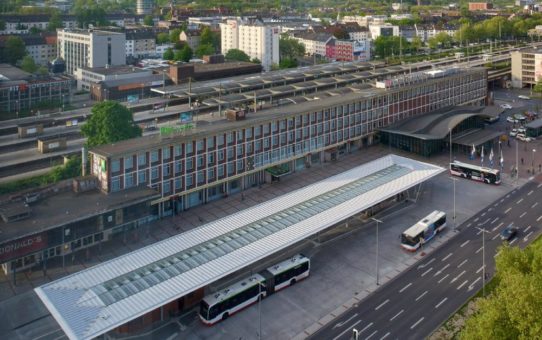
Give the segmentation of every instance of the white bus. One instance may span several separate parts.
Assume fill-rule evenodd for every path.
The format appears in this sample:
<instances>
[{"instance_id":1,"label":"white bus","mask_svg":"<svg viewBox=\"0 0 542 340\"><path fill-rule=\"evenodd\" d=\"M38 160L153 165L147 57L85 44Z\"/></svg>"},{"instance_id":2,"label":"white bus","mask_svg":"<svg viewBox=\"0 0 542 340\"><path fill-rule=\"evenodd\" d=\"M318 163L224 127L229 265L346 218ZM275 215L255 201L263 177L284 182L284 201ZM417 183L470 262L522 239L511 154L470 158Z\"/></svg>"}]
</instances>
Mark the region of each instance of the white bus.
<instances>
[{"instance_id":1,"label":"white bus","mask_svg":"<svg viewBox=\"0 0 542 340\"><path fill-rule=\"evenodd\" d=\"M497 185L501 183L500 170L477 166L475 165L464 163L457 161L452 162L454 163L450 163L450 173L453 175L482 182L489 184L493 184Z\"/></svg>"},{"instance_id":2,"label":"white bus","mask_svg":"<svg viewBox=\"0 0 542 340\"><path fill-rule=\"evenodd\" d=\"M401 246L408 251L415 251L423 244L430 240L439 232L446 227L446 213L436 210L405 231L401 236Z\"/></svg>"},{"instance_id":3,"label":"white bus","mask_svg":"<svg viewBox=\"0 0 542 340\"><path fill-rule=\"evenodd\" d=\"M212 325L223 320L258 301L258 300L294 284L299 281L309 276L310 266L310 259L304 256L299 254L291 258L268 268L257 274L255 274L224 289L213 294L206 296L200 304L200 319L207 325Z\"/></svg>"}]
</instances>

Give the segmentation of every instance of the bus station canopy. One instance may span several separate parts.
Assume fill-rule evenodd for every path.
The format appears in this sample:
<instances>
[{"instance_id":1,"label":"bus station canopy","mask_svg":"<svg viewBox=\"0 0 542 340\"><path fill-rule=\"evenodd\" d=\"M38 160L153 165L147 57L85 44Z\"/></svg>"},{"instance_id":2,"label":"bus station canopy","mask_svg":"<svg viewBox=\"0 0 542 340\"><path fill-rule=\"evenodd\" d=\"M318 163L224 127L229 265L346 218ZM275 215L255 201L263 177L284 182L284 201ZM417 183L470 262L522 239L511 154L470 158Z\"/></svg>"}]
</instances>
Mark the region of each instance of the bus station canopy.
<instances>
[{"instance_id":1,"label":"bus station canopy","mask_svg":"<svg viewBox=\"0 0 542 340\"><path fill-rule=\"evenodd\" d=\"M41 286L35 289L36 293L70 339L90 339L105 333L151 311L282 250L371 207L444 171L441 167L394 155L388 155L344 172L194 229L161 241Z\"/></svg>"}]
</instances>

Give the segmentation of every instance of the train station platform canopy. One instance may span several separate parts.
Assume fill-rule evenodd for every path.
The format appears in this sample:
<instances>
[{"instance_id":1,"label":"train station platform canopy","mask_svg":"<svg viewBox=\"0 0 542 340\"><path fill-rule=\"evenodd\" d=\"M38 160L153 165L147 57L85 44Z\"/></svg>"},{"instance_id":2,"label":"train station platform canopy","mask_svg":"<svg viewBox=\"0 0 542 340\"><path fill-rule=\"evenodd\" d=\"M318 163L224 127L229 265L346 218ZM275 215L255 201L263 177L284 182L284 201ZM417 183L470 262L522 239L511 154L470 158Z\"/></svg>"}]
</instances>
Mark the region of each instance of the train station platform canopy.
<instances>
[{"instance_id":1,"label":"train station platform canopy","mask_svg":"<svg viewBox=\"0 0 542 340\"><path fill-rule=\"evenodd\" d=\"M274 254L406 190L446 170L437 166L394 155L388 155L318 182L172 237L41 286L35 289L36 293L70 339L89 339L99 336L136 318Z\"/></svg>"}]
</instances>

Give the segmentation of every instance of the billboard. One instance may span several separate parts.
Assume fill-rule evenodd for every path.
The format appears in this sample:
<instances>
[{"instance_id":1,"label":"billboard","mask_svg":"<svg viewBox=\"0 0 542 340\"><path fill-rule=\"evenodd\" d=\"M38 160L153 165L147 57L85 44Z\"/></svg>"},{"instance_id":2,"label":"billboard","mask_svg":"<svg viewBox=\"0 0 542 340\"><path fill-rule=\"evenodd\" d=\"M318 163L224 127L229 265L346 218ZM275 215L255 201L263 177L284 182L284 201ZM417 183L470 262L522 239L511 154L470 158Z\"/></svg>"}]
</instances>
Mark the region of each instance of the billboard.
<instances>
[{"instance_id":1,"label":"billboard","mask_svg":"<svg viewBox=\"0 0 542 340\"><path fill-rule=\"evenodd\" d=\"M180 122L183 123L188 123L192 122L192 112L183 112L181 113L180 114Z\"/></svg>"},{"instance_id":2,"label":"billboard","mask_svg":"<svg viewBox=\"0 0 542 340\"><path fill-rule=\"evenodd\" d=\"M137 95L131 94L133 95L128 95L127 98L127 102L130 103L137 103L139 100L139 95L135 94Z\"/></svg>"},{"instance_id":3,"label":"billboard","mask_svg":"<svg viewBox=\"0 0 542 340\"><path fill-rule=\"evenodd\" d=\"M43 233L23 238L0 245L0 263L4 263L10 260L16 259L27 255L43 249L47 247L47 238L45 233Z\"/></svg>"}]
</instances>

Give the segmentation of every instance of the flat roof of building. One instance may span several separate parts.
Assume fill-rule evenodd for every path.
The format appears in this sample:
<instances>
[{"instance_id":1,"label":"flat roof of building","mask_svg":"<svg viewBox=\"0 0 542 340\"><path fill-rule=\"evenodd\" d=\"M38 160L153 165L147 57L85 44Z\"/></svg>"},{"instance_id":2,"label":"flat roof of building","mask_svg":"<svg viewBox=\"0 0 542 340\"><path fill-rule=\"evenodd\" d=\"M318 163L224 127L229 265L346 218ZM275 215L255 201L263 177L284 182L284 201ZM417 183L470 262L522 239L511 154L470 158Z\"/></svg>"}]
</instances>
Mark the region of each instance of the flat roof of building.
<instances>
[{"instance_id":1,"label":"flat roof of building","mask_svg":"<svg viewBox=\"0 0 542 340\"><path fill-rule=\"evenodd\" d=\"M29 217L22 220L6 223L0 219L0 243L35 234L42 231L45 231L98 214L129 205L160 197L159 193L152 189L147 187L135 187L121 192L117 192L105 195L97 190L92 190L87 192L75 193L71 191L58 193L48 197L40 198L37 202L30 205L31 212ZM17 203L22 206L24 202Z\"/></svg>"},{"instance_id":2,"label":"flat roof of building","mask_svg":"<svg viewBox=\"0 0 542 340\"><path fill-rule=\"evenodd\" d=\"M542 119L537 119L535 120L534 120L525 125L526 128L530 128L534 129L541 128L542 126Z\"/></svg>"},{"instance_id":3,"label":"flat roof of building","mask_svg":"<svg viewBox=\"0 0 542 340\"><path fill-rule=\"evenodd\" d=\"M34 290L70 339L92 339L153 310L272 255L408 189L437 175L446 170L437 166L394 155L388 155L350 170L191 230L41 286Z\"/></svg>"},{"instance_id":4,"label":"flat roof of building","mask_svg":"<svg viewBox=\"0 0 542 340\"><path fill-rule=\"evenodd\" d=\"M132 66L124 65L118 65L120 66L97 67L92 68L86 67L82 67L83 70L97 74L104 75L119 75L123 74L142 73L148 73L152 71Z\"/></svg>"},{"instance_id":5,"label":"flat roof of building","mask_svg":"<svg viewBox=\"0 0 542 340\"><path fill-rule=\"evenodd\" d=\"M452 141L455 144L466 146L471 146L473 145L477 146L487 142L496 138L503 134L501 132L492 130L484 129L476 129L467 134L460 136L457 138L453 138Z\"/></svg>"}]
</instances>

